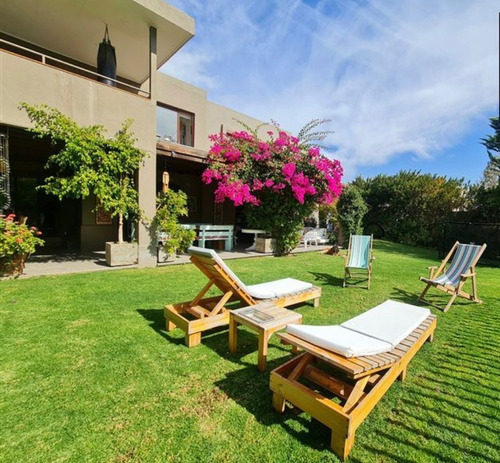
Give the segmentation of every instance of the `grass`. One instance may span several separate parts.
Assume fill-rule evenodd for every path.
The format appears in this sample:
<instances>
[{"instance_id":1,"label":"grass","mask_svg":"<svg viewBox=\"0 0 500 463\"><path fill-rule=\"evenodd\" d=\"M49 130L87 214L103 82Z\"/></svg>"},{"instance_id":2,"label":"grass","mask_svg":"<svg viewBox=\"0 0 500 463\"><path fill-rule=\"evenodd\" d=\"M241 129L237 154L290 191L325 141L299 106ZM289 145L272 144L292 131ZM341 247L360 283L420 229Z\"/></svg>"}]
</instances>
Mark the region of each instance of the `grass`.
<instances>
[{"instance_id":1,"label":"grass","mask_svg":"<svg viewBox=\"0 0 500 463\"><path fill-rule=\"evenodd\" d=\"M329 449L329 430L306 414L289 409L282 416L272 409L268 373L257 372L257 334L241 328L237 354L228 354L228 330L219 330L203 335L200 347L186 349L181 330L165 333L162 308L165 303L189 300L205 283L203 275L190 265L182 266L34 278L0 282L0 461L5 462L286 462L333 462L338 460ZM425 344L411 363L405 383L396 382L359 429L350 462L500 462L500 426L498 418L500 398L498 348L500 337L500 268L480 266L478 285L482 306L459 299L447 314L433 310L439 317L434 344ZM308 324L334 324L347 319L389 298L415 304L423 285L418 279L437 260L436 252L377 241L372 290L342 288L343 260L316 252L280 258L255 258L229 262L234 271L248 284L289 276L312 282L324 288L320 307L315 309L308 303L297 308ZM274 368L290 358L290 352L273 337L270 343L268 367ZM433 291L434 299L444 303L447 296Z\"/></svg>"}]
</instances>

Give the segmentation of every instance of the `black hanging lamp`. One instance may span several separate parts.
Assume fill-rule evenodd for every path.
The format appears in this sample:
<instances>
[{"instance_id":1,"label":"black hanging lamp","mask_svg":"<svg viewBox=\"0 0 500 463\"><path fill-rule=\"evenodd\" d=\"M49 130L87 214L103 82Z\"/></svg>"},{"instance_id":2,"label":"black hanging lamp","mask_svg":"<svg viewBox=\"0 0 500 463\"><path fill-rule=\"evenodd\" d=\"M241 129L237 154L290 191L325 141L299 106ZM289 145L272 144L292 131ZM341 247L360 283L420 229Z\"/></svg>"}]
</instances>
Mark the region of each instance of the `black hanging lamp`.
<instances>
[{"instance_id":1,"label":"black hanging lamp","mask_svg":"<svg viewBox=\"0 0 500 463\"><path fill-rule=\"evenodd\" d=\"M111 86L116 86L116 82L109 79L116 79L116 64L117 66L115 48L111 44L109 37L108 26L106 25L103 41L99 45L97 60L97 72L103 76L98 76L99 81Z\"/></svg>"}]
</instances>

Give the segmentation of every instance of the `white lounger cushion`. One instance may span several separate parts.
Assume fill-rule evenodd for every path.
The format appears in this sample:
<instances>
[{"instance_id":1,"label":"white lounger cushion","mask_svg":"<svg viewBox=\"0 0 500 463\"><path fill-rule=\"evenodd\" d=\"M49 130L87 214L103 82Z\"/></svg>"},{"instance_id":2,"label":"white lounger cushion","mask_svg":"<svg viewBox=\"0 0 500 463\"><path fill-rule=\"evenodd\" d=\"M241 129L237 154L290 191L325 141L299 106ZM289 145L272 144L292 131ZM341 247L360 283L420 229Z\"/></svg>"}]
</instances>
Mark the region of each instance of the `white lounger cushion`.
<instances>
[{"instance_id":1,"label":"white lounger cushion","mask_svg":"<svg viewBox=\"0 0 500 463\"><path fill-rule=\"evenodd\" d=\"M351 319L341 324L341 326L389 343L394 347L404 339L426 319L431 313L429 309L391 300L388 300L383 303L362 314Z\"/></svg>"},{"instance_id":2,"label":"white lounger cushion","mask_svg":"<svg viewBox=\"0 0 500 463\"><path fill-rule=\"evenodd\" d=\"M313 287L313 284L290 278L281 279L273 281L254 285L246 286L248 293L253 297L257 299L268 299L277 298L309 289Z\"/></svg>"},{"instance_id":3,"label":"white lounger cushion","mask_svg":"<svg viewBox=\"0 0 500 463\"><path fill-rule=\"evenodd\" d=\"M339 325L325 326L297 325L288 325L285 331L309 342L347 357L353 357L376 354L390 351L423 322L431 314L429 309L389 300L372 309Z\"/></svg>"},{"instance_id":4,"label":"white lounger cushion","mask_svg":"<svg viewBox=\"0 0 500 463\"><path fill-rule=\"evenodd\" d=\"M286 328L287 332L311 343L347 357L356 357L366 355L373 355L384 352L388 352L392 349L392 345L387 343L342 327L338 325L324 326L317 326L293 324L289 324Z\"/></svg>"},{"instance_id":5,"label":"white lounger cushion","mask_svg":"<svg viewBox=\"0 0 500 463\"><path fill-rule=\"evenodd\" d=\"M189 255L199 255L213 259L240 287L254 298L257 299L271 299L284 296L306 290L312 288L313 284L290 278L282 279L260 284L247 286L238 278L213 249L209 249L192 246L188 250Z\"/></svg>"}]
</instances>

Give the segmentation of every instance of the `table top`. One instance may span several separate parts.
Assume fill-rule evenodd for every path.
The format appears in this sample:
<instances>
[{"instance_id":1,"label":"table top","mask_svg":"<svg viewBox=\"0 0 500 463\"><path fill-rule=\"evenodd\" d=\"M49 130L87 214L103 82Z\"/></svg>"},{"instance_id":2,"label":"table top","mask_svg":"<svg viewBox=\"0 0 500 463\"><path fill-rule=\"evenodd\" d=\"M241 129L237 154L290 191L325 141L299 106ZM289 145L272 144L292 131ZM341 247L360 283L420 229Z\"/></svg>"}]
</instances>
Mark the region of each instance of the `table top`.
<instances>
[{"instance_id":1,"label":"table top","mask_svg":"<svg viewBox=\"0 0 500 463\"><path fill-rule=\"evenodd\" d=\"M244 233L262 234L266 233L266 231L265 230L253 229L241 229L241 232Z\"/></svg>"},{"instance_id":2,"label":"table top","mask_svg":"<svg viewBox=\"0 0 500 463\"><path fill-rule=\"evenodd\" d=\"M300 322L302 318L301 314L292 311L278 306L271 302L263 302L258 304L230 311L230 316L235 318L238 321L243 320L247 323L260 328L271 329L277 326L284 326L287 324Z\"/></svg>"}]
</instances>

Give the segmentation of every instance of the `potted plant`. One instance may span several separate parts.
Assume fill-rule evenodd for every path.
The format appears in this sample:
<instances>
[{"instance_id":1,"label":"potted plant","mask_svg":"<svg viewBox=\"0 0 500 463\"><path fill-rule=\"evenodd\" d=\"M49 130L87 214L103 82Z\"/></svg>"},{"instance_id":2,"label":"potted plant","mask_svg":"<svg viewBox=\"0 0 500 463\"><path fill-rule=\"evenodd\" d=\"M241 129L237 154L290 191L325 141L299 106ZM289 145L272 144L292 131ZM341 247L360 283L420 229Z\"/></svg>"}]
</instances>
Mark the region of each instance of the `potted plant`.
<instances>
[{"instance_id":1,"label":"potted plant","mask_svg":"<svg viewBox=\"0 0 500 463\"><path fill-rule=\"evenodd\" d=\"M44 243L40 237L41 233L34 227L29 227L22 221L16 221L13 213L7 216L0 214L0 277L5 277L18 276L23 272L26 259L35 251L36 246L42 246Z\"/></svg>"},{"instance_id":2,"label":"potted plant","mask_svg":"<svg viewBox=\"0 0 500 463\"><path fill-rule=\"evenodd\" d=\"M329 132L310 132L327 120L313 120L301 130L298 137L291 136L274 125L275 131L267 131L267 141L259 139L257 131L245 125L246 131L215 134L210 137L212 144L207 158L208 168L202 173L202 180L207 184L216 183L215 202L222 202L228 199L236 206L244 205L248 224L252 228L266 230L274 240L269 241L275 255L285 255L298 245L303 222L319 204L331 204L341 193L342 168L339 161L329 159L320 153L320 147L311 141L324 139Z\"/></svg>"},{"instance_id":3,"label":"potted plant","mask_svg":"<svg viewBox=\"0 0 500 463\"><path fill-rule=\"evenodd\" d=\"M174 256L178 250L184 253L192 243L196 237L196 233L192 230L185 229L179 223L179 217L188 216L187 195L181 191L176 192L167 188L166 191L159 193L157 200L157 207L155 216L152 223L157 237L157 241L163 256L162 260L166 260L170 257Z\"/></svg>"},{"instance_id":4,"label":"potted plant","mask_svg":"<svg viewBox=\"0 0 500 463\"><path fill-rule=\"evenodd\" d=\"M88 126L80 126L73 120L56 109L43 105L29 105L23 102L20 108L25 109L34 126L31 130L40 137L49 136L54 144L62 147L59 151L48 158L47 166L55 169L55 175L47 177L44 184L39 187L48 194L56 195L59 199L68 198L82 199L95 194L98 206L118 220L117 242L106 243L106 260L109 266L133 264L137 262L137 243L124 243L123 234L123 220L139 221L143 215L138 202L138 193L135 186L135 178L140 165L147 153L135 146L135 140L130 131L132 120L126 120L116 135L110 139L106 137L104 127L98 125Z\"/></svg>"}]
</instances>

